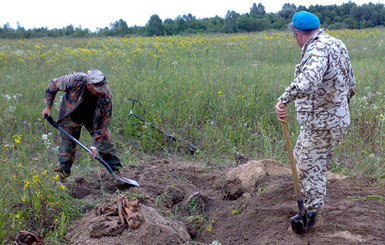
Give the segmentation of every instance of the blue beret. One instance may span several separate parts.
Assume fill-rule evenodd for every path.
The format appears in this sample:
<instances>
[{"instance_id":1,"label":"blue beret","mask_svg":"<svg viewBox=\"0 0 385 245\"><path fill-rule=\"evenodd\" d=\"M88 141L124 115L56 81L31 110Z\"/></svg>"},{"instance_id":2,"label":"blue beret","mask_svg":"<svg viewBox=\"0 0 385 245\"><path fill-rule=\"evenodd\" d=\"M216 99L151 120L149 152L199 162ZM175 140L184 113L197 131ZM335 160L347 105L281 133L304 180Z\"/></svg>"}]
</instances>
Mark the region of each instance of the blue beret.
<instances>
[{"instance_id":1,"label":"blue beret","mask_svg":"<svg viewBox=\"0 0 385 245\"><path fill-rule=\"evenodd\" d=\"M306 11L303 11L295 13L292 19L293 25L298 29L304 31L313 30L319 27L320 23L320 22L319 18L315 15Z\"/></svg>"}]
</instances>

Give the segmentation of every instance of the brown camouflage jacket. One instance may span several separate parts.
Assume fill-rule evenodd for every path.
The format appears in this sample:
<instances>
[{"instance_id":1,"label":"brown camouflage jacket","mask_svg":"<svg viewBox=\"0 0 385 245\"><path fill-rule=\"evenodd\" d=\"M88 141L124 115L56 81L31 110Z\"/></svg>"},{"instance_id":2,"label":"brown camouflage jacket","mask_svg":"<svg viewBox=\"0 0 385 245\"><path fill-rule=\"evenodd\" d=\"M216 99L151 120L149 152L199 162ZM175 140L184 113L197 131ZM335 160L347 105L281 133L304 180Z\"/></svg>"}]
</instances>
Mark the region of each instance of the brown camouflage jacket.
<instances>
[{"instance_id":1,"label":"brown camouflage jacket","mask_svg":"<svg viewBox=\"0 0 385 245\"><path fill-rule=\"evenodd\" d=\"M355 93L356 83L347 49L343 42L325 33L322 28L314 34L302 48L302 58L301 63L297 65L293 81L285 90L285 92L277 99L286 104L294 101L297 113L297 119L302 126L312 129L329 129L339 127L347 127L350 123L350 115L348 105L351 98Z\"/></svg>"},{"instance_id":2,"label":"brown camouflage jacket","mask_svg":"<svg viewBox=\"0 0 385 245\"><path fill-rule=\"evenodd\" d=\"M45 91L46 104L51 105L53 104L55 97L58 91L62 91L65 92L58 115L58 122L70 115L83 101L84 96L83 95L86 89L86 84L88 80L86 73L77 72L64 76L58 78L52 79ZM109 89L108 93L99 96L98 98L92 126L94 130L92 137L93 141L93 145L98 146L98 144L103 139L107 141L111 139L111 133L109 128L112 114L112 94Z\"/></svg>"}]
</instances>

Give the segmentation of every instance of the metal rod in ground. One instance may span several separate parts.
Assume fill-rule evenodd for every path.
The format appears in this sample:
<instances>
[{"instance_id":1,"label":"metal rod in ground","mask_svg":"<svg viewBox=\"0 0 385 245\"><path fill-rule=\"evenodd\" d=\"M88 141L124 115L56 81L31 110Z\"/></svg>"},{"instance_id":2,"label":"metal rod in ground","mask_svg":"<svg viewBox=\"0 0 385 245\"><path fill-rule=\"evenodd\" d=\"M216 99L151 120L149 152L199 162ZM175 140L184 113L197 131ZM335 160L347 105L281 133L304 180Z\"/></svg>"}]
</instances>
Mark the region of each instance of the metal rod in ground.
<instances>
[{"instance_id":1,"label":"metal rod in ground","mask_svg":"<svg viewBox=\"0 0 385 245\"><path fill-rule=\"evenodd\" d=\"M134 99L130 98L128 98L124 100L126 101L130 100L134 100L133 101L128 119L132 116L133 116L145 123L147 123L151 126L150 127L156 130L160 133L166 136L167 136L168 141L175 141L181 143L187 147L190 152L190 153L194 154L196 152L197 148L194 144L189 144L177 138L172 135L165 132L158 128L153 124L149 121L139 116L133 112L133 108L136 102L141 104L139 100Z\"/></svg>"}]
</instances>

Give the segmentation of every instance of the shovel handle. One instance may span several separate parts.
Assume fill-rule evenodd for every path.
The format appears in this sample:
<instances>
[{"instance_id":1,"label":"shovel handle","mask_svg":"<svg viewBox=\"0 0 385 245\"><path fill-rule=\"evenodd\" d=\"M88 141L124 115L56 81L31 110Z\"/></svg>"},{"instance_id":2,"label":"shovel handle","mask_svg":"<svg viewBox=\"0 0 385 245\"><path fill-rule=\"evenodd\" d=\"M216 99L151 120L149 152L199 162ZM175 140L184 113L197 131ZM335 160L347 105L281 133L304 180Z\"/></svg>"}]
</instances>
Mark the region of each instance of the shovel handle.
<instances>
[{"instance_id":1,"label":"shovel handle","mask_svg":"<svg viewBox=\"0 0 385 245\"><path fill-rule=\"evenodd\" d=\"M44 116L47 121L56 128L67 136L73 141L79 145L85 150L89 153L93 153L90 149L74 137L69 133L62 128L58 123L54 121L52 117L46 114ZM139 186L138 182L135 181L127 178L121 177L118 176L104 159L99 156L94 157L101 163L104 165L104 166L108 171L115 179L130 185L135 186Z\"/></svg>"},{"instance_id":2,"label":"shovel handle","mask_svg":"<svg viewBox=\"0 0 385 245\"><path fill-rule=\"evenodd\" d=\"M302 199L301 196L299 184L298 174L294 157L292 144L290 134L289 132L287 123L282 123L283 130L285 137L286 142L286 146L288 153L291 167L294 185L295 191L295 193L297 200Z\"/></svg>"},{"instance_id":3,"label":"shovel handle","mask_svg":"<svg viewBox=\"0 0 385 245\"><path fill-rule=\"evenodd\" d=\"M52 117L46 114L45 117L46 120L52 125L67 136L68 137L89 153L93 153L91 149L90 149L81 142L74 137L69 133L62 128L58 123L54 121ZM105 167L109 172L111 174L115 177L116 175L112 169L105 160L100 157L101 156L96 156L95 159L96 159L105 166Z\"/></svg>"},{"instance_id":4,"label":"shovel handle","mask_svg":"<svg viewBox=\"0 0 385 245\"><path fill-rule=\"evenodd\" d=\"M51 125L52 125L56 128L63 133L73 141L76 143L89 153L92 153L92 151L86 146L78 140L75 138L61 127L57 122L56 123L50 115L49 117L46 113L45 118Z\"/></svg>"},{"instance_id":5,"label":"shovel handle","mask_svg":"<svg viewBox=\"0 0 385 245\"><path fill-rule=\"evenodd\" d=\"M288 117L286 117L282 123L283 132L285 137L286 145L290 162L292 173L293 181L294 183L295 193L297 200L301 200L302 198L300 191L299 183L298 174L296 166L295 158L294 157L293 150L290 133L288 127Z\"/></svg>"}]
</instances>

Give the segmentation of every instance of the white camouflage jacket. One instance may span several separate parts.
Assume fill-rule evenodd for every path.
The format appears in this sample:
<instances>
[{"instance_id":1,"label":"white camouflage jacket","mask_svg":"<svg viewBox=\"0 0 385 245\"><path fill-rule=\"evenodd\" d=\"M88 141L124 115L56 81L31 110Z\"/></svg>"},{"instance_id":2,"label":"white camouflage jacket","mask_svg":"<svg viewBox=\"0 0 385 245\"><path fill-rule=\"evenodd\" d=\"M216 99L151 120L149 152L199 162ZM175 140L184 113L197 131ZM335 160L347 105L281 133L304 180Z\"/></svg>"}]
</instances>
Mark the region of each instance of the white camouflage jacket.
<instances>
[{"instance_id":1,"label":"white camouflage jacket","mask_svg":"<svg viewBox=\"0 0 385 245\"><path fill-rule=\"evenodd\" d=\"M286 88L284 93L277 99L281 102L287 104L294 101L297 113L297 118L301 126L311 129L329 129L348 126L350 123L350 115L348 105L351 98L355 93L356 83L347 49L343 42L325 33L322 28L314 34L302 48L302 59L301 63L297 65L294 77L294 81Z\"/></svg>"}]
</instances>

